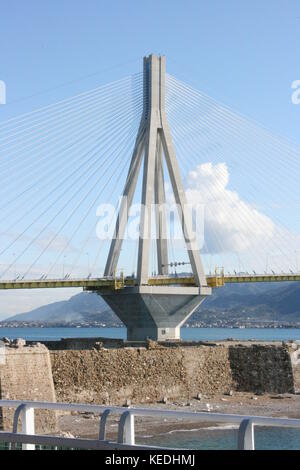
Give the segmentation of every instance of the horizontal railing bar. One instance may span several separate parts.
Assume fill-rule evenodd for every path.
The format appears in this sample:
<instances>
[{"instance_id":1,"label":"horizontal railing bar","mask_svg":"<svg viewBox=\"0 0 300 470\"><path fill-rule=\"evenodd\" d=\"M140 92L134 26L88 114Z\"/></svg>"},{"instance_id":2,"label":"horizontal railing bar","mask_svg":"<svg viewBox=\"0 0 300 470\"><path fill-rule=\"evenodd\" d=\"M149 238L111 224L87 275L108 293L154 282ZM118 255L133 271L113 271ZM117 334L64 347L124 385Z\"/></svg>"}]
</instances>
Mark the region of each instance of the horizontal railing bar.
<instances>
[{"instance_id":1,"label":"horizontal railing bar","mask_svg":"<svg viewBox=\"0 0 300 470\"><path fill-rule=\"evenodd\" d=\"M262 426L268 426L300 428L300 419L284 418L278 418L258 416L241 415L204 412L188 412L173 410L134 408L129 407L128 411L135 416L174 418L184 418L192 420L197 420L205 422L223 422L240 424L244 419L250 419L255 425ZM5 407L16 408L24 403L29 408L51 410L72 411L96 413L100 414L109 409L111 413L124 413L124 407L119 407L99 405L56 403L31 401L7 400L0 400L0 408Z\"/></svg>"},{"instance_id":2,"label":"horizontal railing bar","mask_svg":"<svg viewBox=\"0 0 300 470\"><path fill-rule=\"evenodd\" d=\"M107 408L117 413L121 412L120 413L124 412L124 407L110 407L103 405L95 405L70 403L63 403L59 402L57 403L47 402L33 401L11 400L0 400L0 408L3 407L17 408L20 405L24 404L31 408L38 409L52 410L63 411L74 411L96 413L103 413Z\"/></svg>"},{"instance_id":3,"label":"horizontal railing bar","mask_svg":"<svg viewBox=\"0 0 300 470\"><path fill-rule=\"evenodd\" d=\"M66 438L54 436L38 435L19 434L4 432L0 432L0 442L28 444L58 447L64 447L80 449L103 450L128 450L137 449L135 450L143 449L157 449L157 447L137 445L131 446L133 445L122 444L109 441L90 440L78 438Z\"/></svg>"}]
</instances>

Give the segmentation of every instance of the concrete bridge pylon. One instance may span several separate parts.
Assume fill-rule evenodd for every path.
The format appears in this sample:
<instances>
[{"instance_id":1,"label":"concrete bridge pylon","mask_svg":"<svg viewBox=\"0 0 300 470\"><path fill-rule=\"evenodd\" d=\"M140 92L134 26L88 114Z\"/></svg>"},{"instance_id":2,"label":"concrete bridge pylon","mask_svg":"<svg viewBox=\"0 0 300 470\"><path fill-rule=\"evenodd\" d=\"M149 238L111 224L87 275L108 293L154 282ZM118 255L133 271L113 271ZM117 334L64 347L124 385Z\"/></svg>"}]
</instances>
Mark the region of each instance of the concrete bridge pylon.
<instances>
[{"instance_id":1,"label":"concrete bridge pylon","mask_svg":"<svg viewBox=\"0 0 300 470\"><path fill-rule=\"evenodd\" d=\"M192 217L187 208L187 202L182 180L165 108L165 78L166 62L164 56L151 55L144 58L143 90L143 112L121 201L114 234L111 244L105 269L104 275L111 278L116 271L126 228L128 221L128 216L135 192L139 174L143 164L142 207L140 222L137 274L137 285L116 291L101 289L99 293L127 327L127 339L131 341L140 341L149 338L155 340L180 340L180 327L211 292L206 279L196 238L192 235ZM166 229L166 202L164 178L164 158L165 160L176 203L181 212L179 218L195 282L195 287L177 286L152 286L148 285L151 232L151 215L153 198L155 203L155 218L157 238L157 262L159 275L168 275L168 243Z\"/></svg>"}]
</instances>

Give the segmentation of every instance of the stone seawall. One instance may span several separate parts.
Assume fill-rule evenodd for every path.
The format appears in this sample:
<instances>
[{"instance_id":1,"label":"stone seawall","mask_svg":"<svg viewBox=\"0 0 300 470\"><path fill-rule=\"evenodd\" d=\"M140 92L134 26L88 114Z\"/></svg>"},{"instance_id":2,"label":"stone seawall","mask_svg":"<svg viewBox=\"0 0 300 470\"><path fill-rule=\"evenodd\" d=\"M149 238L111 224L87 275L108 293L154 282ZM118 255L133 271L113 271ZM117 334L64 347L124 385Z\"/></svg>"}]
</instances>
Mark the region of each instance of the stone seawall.
<instances>
[{"instance_id":1,"label":"stone seawall","mask_svg":"<svg viewBox=\"0 0 300 470\"><path fill-rule=\"evenodd\" d=\"M166 396L170 400L195 397L199 393L210 395L227 392L234 390L256 393L294 393L299 391L300 379L300 367L299 362L300 346L289 344L238 344L226 342L217 345L171 346L165 347L158 345L154 348L128 348L56 351L50 351L54 383L58 400L110 404L123 404L128 398L133 403L157 402Z\"/></svg>"},{"instance_id":2,"label":"stone seawall","mask_svg":"<svg viewBox=\"0 0 300 470\"><path fill-rule=\"evenodd\" d=\"M7 344L5 348L5 360L0 366L0 399L5 400L27 400L55 402L55 395L49 351L45 346L40 344L30 347L20 341L13 344ZM35 423L37 432L47 432L57 430L57 420L55 412L37 410L35 413ZM0 410L0 429L8 430L12 430L13 415L15 410L4 407Z\"/></svg>"},{"instance_id":3,"label":"stone seawall","mask_svg":"<svg viewBox=\"0 0 300 470\"><path fill-rule=\"evenodd\" d=\"M220 347L188 348L159 348L155 349L137 348L127 348L111 350L77 351L65 351L51 352L53 376L58 400L77 401L85 401L93 403L122 404L127 398L136 403L151 402L159 400L166 396L171 399L179 397L190 397L199 392L208 393L227 391L232 387L232 379L229 366L228 349L220 345Z\"/></svg>"},{"instance_id":4,"label":"stone seawall","mask_svg":"<svg viewBox=\"0 0 300 470\"><path fill-rule=\"evenodd\" d=\"M295 393L294 372L291 359L291 352L289 346L278 346L274 345L263 346L262 345L239 345L229 348L229 357L233 380L235 384L235 388L239 391L261 393Z\"/></svg>"}]
</instances>

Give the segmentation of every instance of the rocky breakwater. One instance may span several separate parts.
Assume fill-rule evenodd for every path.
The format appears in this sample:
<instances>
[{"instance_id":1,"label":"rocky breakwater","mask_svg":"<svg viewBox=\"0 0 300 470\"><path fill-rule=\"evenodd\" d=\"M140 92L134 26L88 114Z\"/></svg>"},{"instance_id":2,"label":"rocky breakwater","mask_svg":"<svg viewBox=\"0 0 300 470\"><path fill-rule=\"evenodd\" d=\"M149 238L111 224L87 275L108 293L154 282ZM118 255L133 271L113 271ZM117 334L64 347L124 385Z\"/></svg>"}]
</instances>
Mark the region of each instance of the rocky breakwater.
<instances>
[{"instance_id":1,"label":"rocky breakwater","mask_svg":"<svg viewBox=\"0 0 300 470\"><path fill-rule=\"evenodd\" d=\"M68 341L68 349L49 350L45 345L39 344L28 346L23 340L5 341L5 362L0 367L0 393L2 399L11 399L53 401L92 403L112 405L137 404L185 400L201 396L212 397L216 395L228 394L232 391L262 394L267 393L283 394L288 393L300 393L300 345L292 342L286 343L268 343L224 341L216 344L202 343L177 343L161 344L151 341L136 348L125 343L121 345L108 344L96 338L94 342L84 343L84 350L79 350L80 344L75 340L73 350L72 341ZM44 411L36 413L36 424L39 431L48 431L56 427L56 415ZM4 408L0 411L0 423L3 429L11 429L12 419L12 411Z\"/></svg>"},{"instance_id":2,"label":"rocky breakwater","mask_svg":"<svg viewBox=\"0 0 300 470\"><path fill-rule=\"evenodd\" d=\"M300 345L293 343L241 343L226 341L218 344L204 344L196 343L187 345L178 343L166 345L150 342L144 347L124 347L113 349L106 349L102 343L96 342L92 349L86 350L51 351L51 357L54 383L58 400L70 402L83 402L121 405L125 403L152 403L163 400L190 399L200 394L211 396L218 394L227 394L231 390L255 393L296 393L300 386Z\"/></svg>"},{"instance_id":3,"label":"rocky breakwater","mask_svg":"<svg viewBox=\"0 0 300 470\"><path fill-rule=\"evenodd\" d=\"M156 343L150 342L147 347L125 347L117 349L105 349L98 346L92 350L75 351L51 351L53 377L58 400L122 405L129 400L133 403L148 403L160 401L165 397L171 400L178 398L191 398L196 396L200 393L227 393L232 387L232 377L229 361L229 352L227 346L181 346L165 347Z\"/></svg>"}]
</instances>

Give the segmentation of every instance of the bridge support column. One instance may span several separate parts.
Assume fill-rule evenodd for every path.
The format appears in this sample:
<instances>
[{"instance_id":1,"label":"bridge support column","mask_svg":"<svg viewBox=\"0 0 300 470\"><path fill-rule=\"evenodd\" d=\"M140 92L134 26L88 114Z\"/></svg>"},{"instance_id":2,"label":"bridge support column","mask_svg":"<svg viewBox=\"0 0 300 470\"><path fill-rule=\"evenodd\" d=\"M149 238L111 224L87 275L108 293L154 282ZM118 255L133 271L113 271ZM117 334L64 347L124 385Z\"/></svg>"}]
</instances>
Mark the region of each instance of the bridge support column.
<instances>
[{"instance_id":1,"label":"bridge support column","mask_svg":"<svg viewBox=\"0 0 300 470\"><path fill-rule=\"evenodd\" d=\"M168 275L168 249L167 238L166 215L165 211L166 207L166 201L164 183L164 177L162 153L162 145L160 136L158 136L157 144L157 148L155 172L155 189L154 193L155 199L156 231L157 241L157 255L158 275Z\"/></svg>"},{"instance_id":2,"label":"bridge support column","mask_svg":"<svg viewBox=\"0 0 300 470\"><path fill-rule=\"evenodd\" d=\"M139 341L149 338L156 340L173 340L180 339L180 327L211 292L206 279L195 234L192 229L192 217L189 211L165 109L165 57L151 56L144 58L144 103L143 112L130 167L123 194L115 231L115 236L112 241L105 269L104 276L114 276L118 262L128 218L128 212L132 203L140 168L143 160L143 176L137 273L137 287L127 287L118 292L98 291L126 326L128 340ZM184 239L195 281L195 287L174 286L152 287L148 285L151 231L152 205L155 201L155 213L157 240L157 262L159 275L168 275L168 246L165 208L164 163L165 161L177 206Z\"/></svg>"},{"instance_id":3,"label":"bridge support column","mask_svg":"<svg viewBox=\"0 0 300 470\"><path fill-rule=\"evenodd\" d=\"M99 292L106 302L123 322L127 329L127 340L132 341L142 341L149 339L160 341L173 340L180 340L180 329L183 324L200 305L210 293L210 288L184 287L173 286L167 287L160 287L142 286L138 287L127 288L116 292L106 291Z\"/></svg>"}]
</instances>

